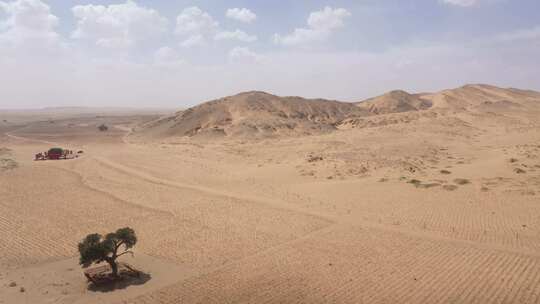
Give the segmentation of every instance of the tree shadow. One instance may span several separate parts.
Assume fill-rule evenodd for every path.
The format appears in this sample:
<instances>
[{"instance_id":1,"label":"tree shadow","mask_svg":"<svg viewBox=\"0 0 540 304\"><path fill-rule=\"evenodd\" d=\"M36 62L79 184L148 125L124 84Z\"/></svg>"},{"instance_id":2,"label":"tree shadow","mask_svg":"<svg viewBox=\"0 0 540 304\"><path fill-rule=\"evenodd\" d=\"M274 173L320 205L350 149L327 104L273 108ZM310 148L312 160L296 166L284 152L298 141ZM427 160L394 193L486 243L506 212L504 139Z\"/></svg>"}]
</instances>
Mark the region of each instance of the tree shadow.
<instances>
[{"instance_id":1,"label":"tree shadow","mask_svg":"<svg viewBox=\"0 0 540 304\"><path fill-rule=\"evenodd\" d=\"M152 278L150 274L139 271L135 272L129 273L122 273L119 278L113 278L111 277L98 283L90 283L88 286L88 290L94 292L110 292L127 288L127 287L132 286L142 285L149 281Z\"/></svg>"}]
</instances>

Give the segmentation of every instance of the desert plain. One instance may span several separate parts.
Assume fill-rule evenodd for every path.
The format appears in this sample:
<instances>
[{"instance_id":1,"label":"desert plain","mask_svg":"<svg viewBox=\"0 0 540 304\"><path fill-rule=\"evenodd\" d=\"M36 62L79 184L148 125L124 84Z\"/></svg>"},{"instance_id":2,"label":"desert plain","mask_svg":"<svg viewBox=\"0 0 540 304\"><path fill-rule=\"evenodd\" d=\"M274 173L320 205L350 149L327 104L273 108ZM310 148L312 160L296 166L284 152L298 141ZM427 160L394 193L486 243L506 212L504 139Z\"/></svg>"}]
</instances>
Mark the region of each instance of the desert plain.
<instances>
[{"instance_id":1,"label":"desert plain","mask_svg":"<svg viewBox=\"0 0 540 304\"><path fill-rule=\"evenodd\" d=\"M176 112L77 109L51 109L31 111L0 111L0 303L470 303L540 303L540 92L484 85L469 85L439 92L411 94L398 90L363 102L355 103L276 96L261 92L246 92ZM90 232L106 233L125 226L134 228L139 238L134 257L122 257L150 275L146 281L109 290L89 289L78 262L77 243ZM76 160L34 161L35 154L56 146L83 152ZM109 131L98 131L100 124L107 124Z\"/></svg>"}]
</instances>

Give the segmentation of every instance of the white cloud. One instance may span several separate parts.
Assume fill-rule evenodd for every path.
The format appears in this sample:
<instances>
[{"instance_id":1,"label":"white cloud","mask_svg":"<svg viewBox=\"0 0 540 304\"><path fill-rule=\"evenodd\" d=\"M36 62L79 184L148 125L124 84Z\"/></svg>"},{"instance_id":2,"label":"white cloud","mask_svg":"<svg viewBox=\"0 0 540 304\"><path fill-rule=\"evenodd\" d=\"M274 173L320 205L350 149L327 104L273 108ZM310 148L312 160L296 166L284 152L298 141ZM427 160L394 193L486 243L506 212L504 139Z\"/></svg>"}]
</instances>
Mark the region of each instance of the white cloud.
<instances>
[{"instance_id":1,"label":"white cloud","mask_svg":"<svg viewBox=\"0 0 540 304\"><path fill-rule=\"evenodd\" d=\"M228 9L226 12L226 17L232 19L242 22L246 23L250 23L254 21L257 17L255 13L254 13L250 10L246 8L231 8L233 9Z\"/></svg>"},{"instance_id":2,"label":"white cloud","mask_svg":"<svg viewBox=\"0 0 540 304\"><path fill-rule=\"evenodd\" d=\"M315 30L330 31L344 26L343 20L347 17L351 16L350 12L343 8L333 9L330 7L326 7L321 11L317 11L311 13L308 19L308 23L309 27Z\"/></svg>"},{"instance_id":3,"label":"white cloud","mask_svg":"<svg viewBox=\"0 0 540 304\"><path fill-rule=\"evenodd\" d=\"M243 31L237 29L236 31L225 31L219 32L215 35L214 39L217 40L238 40L244 42L253 42L257 40L257 36L248 34Z\"/></svg>"},{"instance_id":4,"label":"white cloud","mask_svg":"<svg viewBox=\"0 0 540 304\"><path fill-rule=\"evenodd\" d=\"M195 34L213 32L219 27L219 23L213 19L213 17L206 12L197 7L190 7L183 10L181 14L179 14L177 18L176 29L176 33L181 35L190 34Z\"/></svg>"},{"instance_id":5,"label":"white cloud","mask_svg":"<svg viewBox=\"0 0 540 304\"><path fill-rule=\"evenodd\" d=\"M257 40L256 36L248 34L241 30L229 31L221 30L218 22L208 13L197 7L190 7L185 9L178 15L176 25L175 33L185 39L179 44L184 47L191 47L205 45L208 40L213 38L215 41L230 40L236 40L244 42L252 42Z\"/></svg>"},{"instance_id":6,"label":"white cloud","mask_svg":"<svg viewBox=\"0 0 540 304\"><path fill-rule=\"evenodd\" d=\"M274 41L275 43L289 46L305 44L318 41L323 41L329 38L335 30L344 26L344 19L351 16L350 12L343 8L334 9L330 7L326 7L322 10L311 13L307 21L308 28L297 28L290 34L283 36L276 34L274 36Z\"/></svg>"},{"instance_id":7,"label":"white cloud","mask_svg":"<svg viewBox=\"0 0 540 304\"><path fill-rule=\"evenodd\" d=\"M101 47L114 48L124 48L133 46L141 42L154 38L154 37L167 31L167 20L159 14L156 10L142 7L130 0L122 4L114 4L106 6L100 5L77 5L71 9L77 21L77 27L72 34L72 38L79 39L86 39Z\"/></svg>"},{"instance_id":8,"label":"white cloud","mask_svg":"<svg viewBox=\"0 0 540 304\"><path fill-rule=\"evenodd\" d=\"M263 61L264 57L250 50L249 48L245 47L234 47L229 53L229 59L231 62L240 63L250 63L254 62L259 63Z\"/></svg>"},{"instance_id":9,"label":"white cloud","mask_svg":"<svg viewBox=\"0 0 540 304\"><path fill-rule=\"evenodd\" d=\"M0 47L16 48L23 47L32 48L44 48L48 49L58 47L60 42L60 37L55 30L58 25L59 21L57 17L51 13L49 6L40 0L16 0L18 1L6 2L0 1L0 12L4 12L6 16L5 20L0 19Z\"/></svg>"},{"instance_id":10,"label":"white cloud","mask_svg":"<svg viewBox=\"0 0 540 304\"><path fill-rule=\"evenodd\" d=\"M446 4L464 7L469 7L475 5L480 1L478 0L440 0L441 2Z\"/></svg>"},{"instance_id":11,"label":"white cloud","mask_svg":"<svg viewBox=\"0 0 540 304\"><path fill-rule=\"evenodd\" d=\"M188 37L182 44L184 46L194 46L203 44L207 36L213 35L219 29L219 23L213 19L211 15L197 7L189 7L185 9L177 16L175 34Z\"/></svg>"}]
</instances>

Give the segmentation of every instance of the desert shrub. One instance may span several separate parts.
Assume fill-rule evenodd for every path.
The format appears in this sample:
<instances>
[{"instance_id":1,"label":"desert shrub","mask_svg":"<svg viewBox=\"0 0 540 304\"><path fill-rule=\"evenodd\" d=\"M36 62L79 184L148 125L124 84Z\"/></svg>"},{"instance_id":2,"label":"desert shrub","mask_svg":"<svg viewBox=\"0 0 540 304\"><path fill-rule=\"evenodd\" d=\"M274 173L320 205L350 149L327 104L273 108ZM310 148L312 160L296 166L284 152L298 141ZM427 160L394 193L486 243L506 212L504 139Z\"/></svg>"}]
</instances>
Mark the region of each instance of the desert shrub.
<instances>
[{"instance_id":1,"label":"desert shrub","mask_svg":"<svg viewBox=\"0 0 540 304\"><path fill-rule=\"evenodd\" d=\"M453 191L459 188L457 187L459 186L453 185L444 185L443 187L444 189L449 191Z\"/></svg>"},{"instance_id":2,"label":"desert shrub","mask_svg":"<svg viewBox=\"0 0 540 304\"><path fill-rule=\"evenodd\" d=\"M438 187L442 185L438 183L427 183L425 184L417 184L416 187L421 188L427 189L429 188Z\"/></svg>"},{"instance_id":3,"label":"desert shrub","mask_svg":"<svg viewBox=\"0 0 540 304\"><path fill-rule=\"evenodd\" d=\"M470 184L470 181L468 179L458 178L459 179L455 179L454 182L459 185L463 185Z\"/></svg>"},{"instance_id":4,"label":"desert shrub","mask_svg":"<svg viewBox=\"0 0 540 304\"><path fill-rule=\"evenodd\" d=\"M102 125L98 126L99 131L104 132L104 131L108 131L108 126L104 125L106 124L100 124Z\"/></svg>"},{"instance_id":5,"label":"desert shrub","mask_svg":"<svg viewBox=\"0 0 540 304\"><path fill-rule=\"evenodd\" d=\"M322 161L323 159L323 157L318 155L308 155L308 157L307 161L311 163L312 162Z\"/></svg>"},{"instance_id":6,"label":"desert shrub","mask_svg":"<svg viewBox=\"0 0 540 304\"><path fill-rule=\"evenodd\" d=\"M421 181L416 179L412 179L408 182L414 185L418 185L421 184Z\"/></svg>"}]
</instances>

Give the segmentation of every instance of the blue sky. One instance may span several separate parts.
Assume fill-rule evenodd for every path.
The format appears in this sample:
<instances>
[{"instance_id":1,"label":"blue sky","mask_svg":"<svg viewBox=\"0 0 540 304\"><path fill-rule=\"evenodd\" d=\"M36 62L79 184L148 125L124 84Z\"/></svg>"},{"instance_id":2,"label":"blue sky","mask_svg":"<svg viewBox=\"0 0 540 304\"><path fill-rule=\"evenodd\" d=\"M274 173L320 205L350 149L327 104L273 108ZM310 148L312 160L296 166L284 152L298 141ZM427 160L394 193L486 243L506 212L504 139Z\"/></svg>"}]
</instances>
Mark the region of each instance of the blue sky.
<instances>
[{"instance_id":1,"label":"blue sky","mask_svg":"<svg viewBox=\"0 0 540 304\"><path fill-rule=\"evenodd\" d=\"M412 92L441 90L469 83L484 83L540 90L540 2L536 0L424 0L288 1L198 1L176 0L171 1L35 0L0 0L0 108L28 108L48 106L88 106L185 107L210 99L249 90L262 90L281 95L294 95L356 101L395 89L404 89Z\"/></svg>"}]
</instances>

